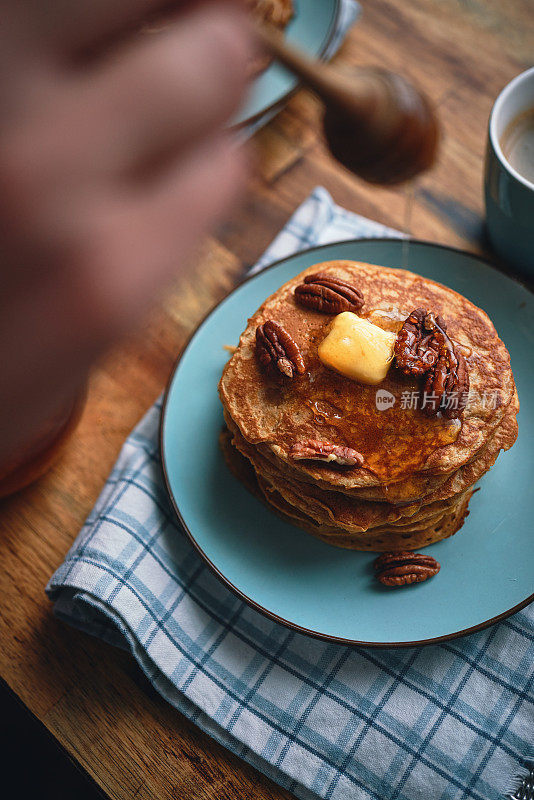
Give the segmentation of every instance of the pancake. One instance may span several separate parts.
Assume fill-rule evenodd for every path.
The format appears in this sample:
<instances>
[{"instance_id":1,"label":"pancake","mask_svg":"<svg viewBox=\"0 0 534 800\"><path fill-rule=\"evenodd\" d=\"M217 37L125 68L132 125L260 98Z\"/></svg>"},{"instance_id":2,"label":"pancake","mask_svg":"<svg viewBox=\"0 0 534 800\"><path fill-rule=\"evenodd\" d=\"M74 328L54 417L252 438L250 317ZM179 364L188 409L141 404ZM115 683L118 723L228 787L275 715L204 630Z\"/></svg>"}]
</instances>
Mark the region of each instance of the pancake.
<instances>
[{"instance_id":1,"label":"pancake","mask_svg":"<svg viewBox=\"0 0 534 800\"><path fill-rule=\"evenodd\" d=\"M393 519L390 512L394 511L399 516L413 515L422 505L449 498L476 483L494 463L500 451L510 449L517 437L517 419L518 402L516 394L502 423L484 448L478 452L473 460L456 471L423 497L404 504L393 503L389 497L386 502L368 501L355 493L346 494L342 492L335 493L320 484L315 484L309 481L298 481L299 493L306 498L310 492L324 501L331 497L330 505L348 505L353 509L369 507L380 509L388 509L390 513L388 519ZM225 415L228 426L232 432L234 445L256 466L256 471L276 476L279 481L288 484L294 484L299 477L283 470L285 465L268 459L266 452L252 446L246 442L229 416Z\"/></svg>"},{"instance_id":2,"label":"pancake","mask_svg":"<svg viewBox=\"0 0 534 800\"><path fill-rule=\"evenodd\" d=\"M503 423L504 429L498 426L487 443L475 454L469 463L449 473L421 473L399 482L372 487L348 488L342 485L333 485L325 478L313 479L306 473L300 472L291 465L278 459L268 447L260 445L253 446L254 451L269 461L290 480L298 480L325 490L334 490L349 497L354 497L361 500L378 501L397 504L410 504L418 502L426 502L428 498L444 497L439 491L453 493L460 490L456 486L463 469L473 469L472 465L479 457L484 456L484 462L477 462L478 476L471 481L473 483L492 466L500 450L506 450L513 445L517 436L517 422L515 418L519 407L517 393L515 393L505 413ZM228 427L235 432L239 430L225 410L225 419ZM493 453L493 459L487 457L489 451Z\"/></svg>"},{"instance_id":3,"label":"pancake","mask_svg":"<svg viewBox=\"0 0 534 800\"><path fill-rule=\"evenodd\" d=\"M515 390L508 352L486 314L461 295L439 284L406 271L347 261L337 261L313 266L286 284L267 300L250 320L236 351L226 366L219 387L223 405L245 439L254 446L265 445L294 471L333 486L353 489L396 484L420 474L449 474L467 462L481 449L503 417ZM375 399L377 388L350 380L323 366L318 357L317 346L324 337L332 317L297 305L292 293L305 276L320 271L352 282L364 293L365 305L360 313L364 316L376 310L396 310L402 320L419 305L431 309L447 321L449 335L466 350L471 387L462 422L429 418L419 409L401 408L403 393L417 392L419 384L392 367L380 387L392 393L399 401L386 411L377 410ZM285 328L297 343L306 360L306 374L288 383L264 373L255 354L255 333L257 326L272 318ZM292 461L288 454L294 442L309 439L327 440L353 448L364 455L364 467L340 471L327 465ZM495 398L494 403L482 403L483 396Z\"/></svg>"},{"instance_id":4,"label":"pancake","mask_svg":"<svg viewBox=\"0 0 534 800\"><path fill-rule=\"evenodd\" d=\"M301 513L288 503L276 492L261 488L250 462L231 445L231 434L226 430L221 433L220 443L226 463L233 474L259 499L286 521L296 525L329 544L339 547L364 551L384 552L392 550L417 550L435 542L449 537L459 530L468 514L468 503L472 493L468 491L458 506L436 521L432 521L426 528L411 531L371 529L364 534L340 533L339 529L318 525Z\"/></svg>"},{"instance_id":5,"label":"pancake","mask_svg":"<svg viewBox=\"0 0 534 800\"><path fill-rule=\"evenodd\" d=\"M445 484L422 501L403 505L381 502L361 500L338 493L321 489L311 484L291 480L258 454L245 441L235 429L232 434L232 445L251 462L258 480L262 478L271 489L276 491L290 504L312 518L319 524L334 525L351 532L363 532L373 527L384 526L396 527L400 525L411 526L426 524L433 518L444 514L456 501L457 496L475 484L486 471L492 466L501 450L509 448L516 439L517 431L516 411L515 406L509 413L482 453L454 474Z\"/></svg>"},{"instance_id":6,"label":"pancake","mask_svg":"<svg viewBox=\"0 0 534 800\"><path fill-rule=\"evenodd\" d=\"M320 523L338 525L348 530L363 531L376 526L410 521L414 523L423 518L427 518L438 514L444 510L445 501L438 501L438 505L424 506L420 504L402 505L361 500L350 498L340 493L322 490L310 484L290 480L284 475L277 472L275 467L255 453L235 432L231 442L241 454L248 458L258 478L262 478L273 490L277 490L287 501Z\"/></svg>"},{"instance_id":7,"label":"pancake","mask_svg":"<svg viewBox=\"0 0 534 800\"><path fill-rule=\"evenodd\" d=\"M384 533L377 533L373 528L363 537L352 537L341 534L337 531L308 525L305 521L295 521L295 523L313 535L329 544L347 549L376 552L387 552L399 550L418 550L454 535L463 525L469 513L468 506L471 494L467 495L460 506L448 514L445 518L423 530L406 533L397 533L389 531Z\"/></svg>"}]
</instances>

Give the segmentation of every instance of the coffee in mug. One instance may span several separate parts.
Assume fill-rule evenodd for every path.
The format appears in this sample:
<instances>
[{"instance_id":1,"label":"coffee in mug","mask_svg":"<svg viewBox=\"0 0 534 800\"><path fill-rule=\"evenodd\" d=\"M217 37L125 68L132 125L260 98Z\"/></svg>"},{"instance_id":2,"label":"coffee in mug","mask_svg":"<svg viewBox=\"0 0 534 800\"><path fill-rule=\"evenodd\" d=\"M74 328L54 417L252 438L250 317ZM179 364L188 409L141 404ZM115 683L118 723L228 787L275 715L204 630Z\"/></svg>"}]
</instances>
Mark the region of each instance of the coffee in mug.
<instances>
[{"instance_id":1,"label":"coffee in mug","mask_svg":"<svg viewBox=\"0 0 534 800\"><path fill-rule=\"evenodd\" d=\"M534 183L534 107L521 113L509 123L501 139L501 148L506 159L517 172L529 181Z\"/></svg>"},{"instance_id":2,"label":"coffee in mug","mask_svg":"<svg viewBox=\"0 0 534 800\"><path fill-rule=\"evenodd\" d=\"M509 264L529 280L534 280L534 66L514 78L500 93L490 114L485 170L485 184L486 226L490 242L505 264Z\"/></svg>"}]
</instances>

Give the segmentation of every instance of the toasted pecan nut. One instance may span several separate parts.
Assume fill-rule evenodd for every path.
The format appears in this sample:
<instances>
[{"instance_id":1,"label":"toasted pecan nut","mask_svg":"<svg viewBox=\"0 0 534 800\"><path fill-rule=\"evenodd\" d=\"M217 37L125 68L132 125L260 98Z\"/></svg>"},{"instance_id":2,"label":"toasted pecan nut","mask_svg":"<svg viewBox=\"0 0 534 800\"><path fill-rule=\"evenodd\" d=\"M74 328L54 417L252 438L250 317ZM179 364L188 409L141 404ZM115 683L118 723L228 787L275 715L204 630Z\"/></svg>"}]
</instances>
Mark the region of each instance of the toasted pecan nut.
<instances>
[{"instance_id":1,"label":"toasted pecan nut","mask_svg":"<svg viewBox=\"0 0 534 800\"><path fill-rule=\"evenodd\" d=\"M427 374L423 389L423 411L430 416L434 416L441 410L443 416L450 419L460 417L466 405L469 388L469 375L466 360L448 336L442 325L436 320L434 334L434 338L438 345L438 358L434 366Z\"/></svg>"},{"instance_id":2,"label":"toasted pecan nut","mask_svg":"<svg viewBox=\"0 0 534 800\"><path fill-rule=\"evenodd\" d=\"M356 313L361 309L364 304L363 294L353 285L341 279L325 273L317 273L305 277L304 282L295 288L294 295L296 302L305 307L327 314L336 314L348 311Z\"/></svg>"},{"instance_id":3,"label":"toasted pecan nut","mask_svg":"<svg viewBox=\"0 0 534 800\"><path fill-rule=\"evenodd\" d=\"M408 551L393 551L380 555L374 562L375 575L380 582L388 586L401 586L424 581L440 572L440 564L433 557Z\"/></svg>"},{"instance_id":4,"label":"toasted pecan nut","mask_svg":"<svg viewBox=\"0 0 534 800\"><path fill-rule=\"evenodd\" d=\"M446 325L442 318L422 308L417 308L409 315L398 334L394 350L396 366L405 374L417 377L426 376L422 391L422 409L429 416L437 415L440 410L444 417L451 419L460 417L466 405L469 388L469 375L466 360L447 334Z\"/></svg>"},{"instance_id":5,"label":"toasted pecan nut","mask_svg":"<svg viewBox=\"0 0 534 800\"><path fill-rule=\"evenodd\" d=\"M311 440L294 443L289 452L289 456L294 460L316 460L324 462L334 462L340 465L345 466L358 467L362 466L364 460L362 455L352 448L345 446L332 444L325 441Z\"/></svg>"},{"instance_id":6,"label":"toasted pecan nut","mask_svg":"<svg viewBox=\"0 0 534 800\"><path fill-rule=\"evenodd\" d=\"M436 321L433 315L425 309L419 308L411 312L397 335L394 351L396 366L406 375L420 376L426 373L436 364L439 353L439 345L435 336ZM441 328L445 331L445 324L441 319L437 318L441 324Z\"/></svg>"},{"instance_id":7,"label":"toasted pecan nut","mask_svg":"<svg viewBox=\"0 0 534 800\"><path fill-rule=\"evenodd\" d=\"M297 374L303 374L305 370L305 365L298 346L288 332L280 325L274 321L268 320L256 329L256 351L260 362L264 368L272 367L288 378L292 378Z\"/></svg>"}]
</instances>

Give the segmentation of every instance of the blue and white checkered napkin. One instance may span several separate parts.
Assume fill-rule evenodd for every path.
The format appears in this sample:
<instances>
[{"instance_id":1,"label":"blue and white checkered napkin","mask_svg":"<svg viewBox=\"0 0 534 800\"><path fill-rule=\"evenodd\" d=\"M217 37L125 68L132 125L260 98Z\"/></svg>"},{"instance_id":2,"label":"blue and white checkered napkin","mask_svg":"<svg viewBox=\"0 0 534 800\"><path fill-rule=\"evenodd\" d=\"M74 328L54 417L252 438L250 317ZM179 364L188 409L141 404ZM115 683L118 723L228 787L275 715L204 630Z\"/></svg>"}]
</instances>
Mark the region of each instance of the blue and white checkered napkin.
<instances>
[{"instance_id":1,"label":"blue and white checkered napkin","mask_svg":"<svg viewBox=\"0 0 534 800\"><path fill-rule=\"evenodd\" d=\"M176 523L162 483L158 451L158 425L161 404L156 402L128 439L96 505L67 556L47 587L57 615L71 624L129 650L162 696L217 740L301 798L397 800L501 800L528 759L534 757L534 605L488 630L440 646L405 650L375 650L327 644L288 630L264 617L237 598L206 567ZM260 262L260 266L307 246L349 238L393 234L382 226L337 207L324 189L316 189L290 220Z\"/></svg>"}]
</instances>

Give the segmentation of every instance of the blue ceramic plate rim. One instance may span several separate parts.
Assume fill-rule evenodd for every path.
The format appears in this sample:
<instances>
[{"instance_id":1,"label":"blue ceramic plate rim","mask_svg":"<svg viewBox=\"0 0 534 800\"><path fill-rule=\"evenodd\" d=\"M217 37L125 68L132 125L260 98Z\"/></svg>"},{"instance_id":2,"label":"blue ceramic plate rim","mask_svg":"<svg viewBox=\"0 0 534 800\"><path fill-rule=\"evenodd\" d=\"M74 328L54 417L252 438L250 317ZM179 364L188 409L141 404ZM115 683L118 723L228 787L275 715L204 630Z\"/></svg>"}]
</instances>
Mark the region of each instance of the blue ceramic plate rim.
<instances>
[{"instance_id":1,"label":"blue ceramic plate rim","mask_svg":"<svg viewBox=\"0 0 534 800\"><path fill-rule=\"evenodd\" d=\"M391 648L396 649L435 645L481 631L509 617L525 608L534 601L534 593L530 594L522 601L494 616L475 625L435 637L405 641L372 642L328 634L302 626L277 614L254 600L234 585L212 561L203 550L183 517L171 487L165 456L165 424L170 393L182 361L185 355L194 344L195 337L203 326L225 301L245 284L257 278L265 272L276 268L297 257L320 252L325 249L353 244L358 245L369 243L402 243L402 240L391 237L365 237L354 239L346 239L300 250L270 264L257 273L245 277L223 298L209 310L191 334L179 355L173 367L165 390L159 426L159 440L160 458L165 488L172 507L180 525L202 560L225 586L235 595L253 609L268 618L294 631L326 642L377 649ZM410 245L440 249L476 260L532 294L530 287L516 276L504 273L492 262L474 253L454 247L419 239L409 238Z\"/></svg>"},{"instance_id":2,"label":"blue ceramic plate rim","mask_svg":"<svg viewBox=\"0 0 534 800\"><path fill-rule=\"evenodd\" d=\"M302 83L299 79L295 78L295 84L273 102L267 105L245 118L241 119L241 115L247 112L247 102L245 102L244 107L237 112L237 121L232 124L232 128L239 129L252 124L264 116L280 108L302 87ZM325 60L325 54L332 41L337 27L341 9L341 0L333 0L334 4L333 12L331 22L324 39L319 49L314 53L309 54L321 60ZM255 78L255 81L262 76L260 75Z\"/></svg>"}]
</instances>

